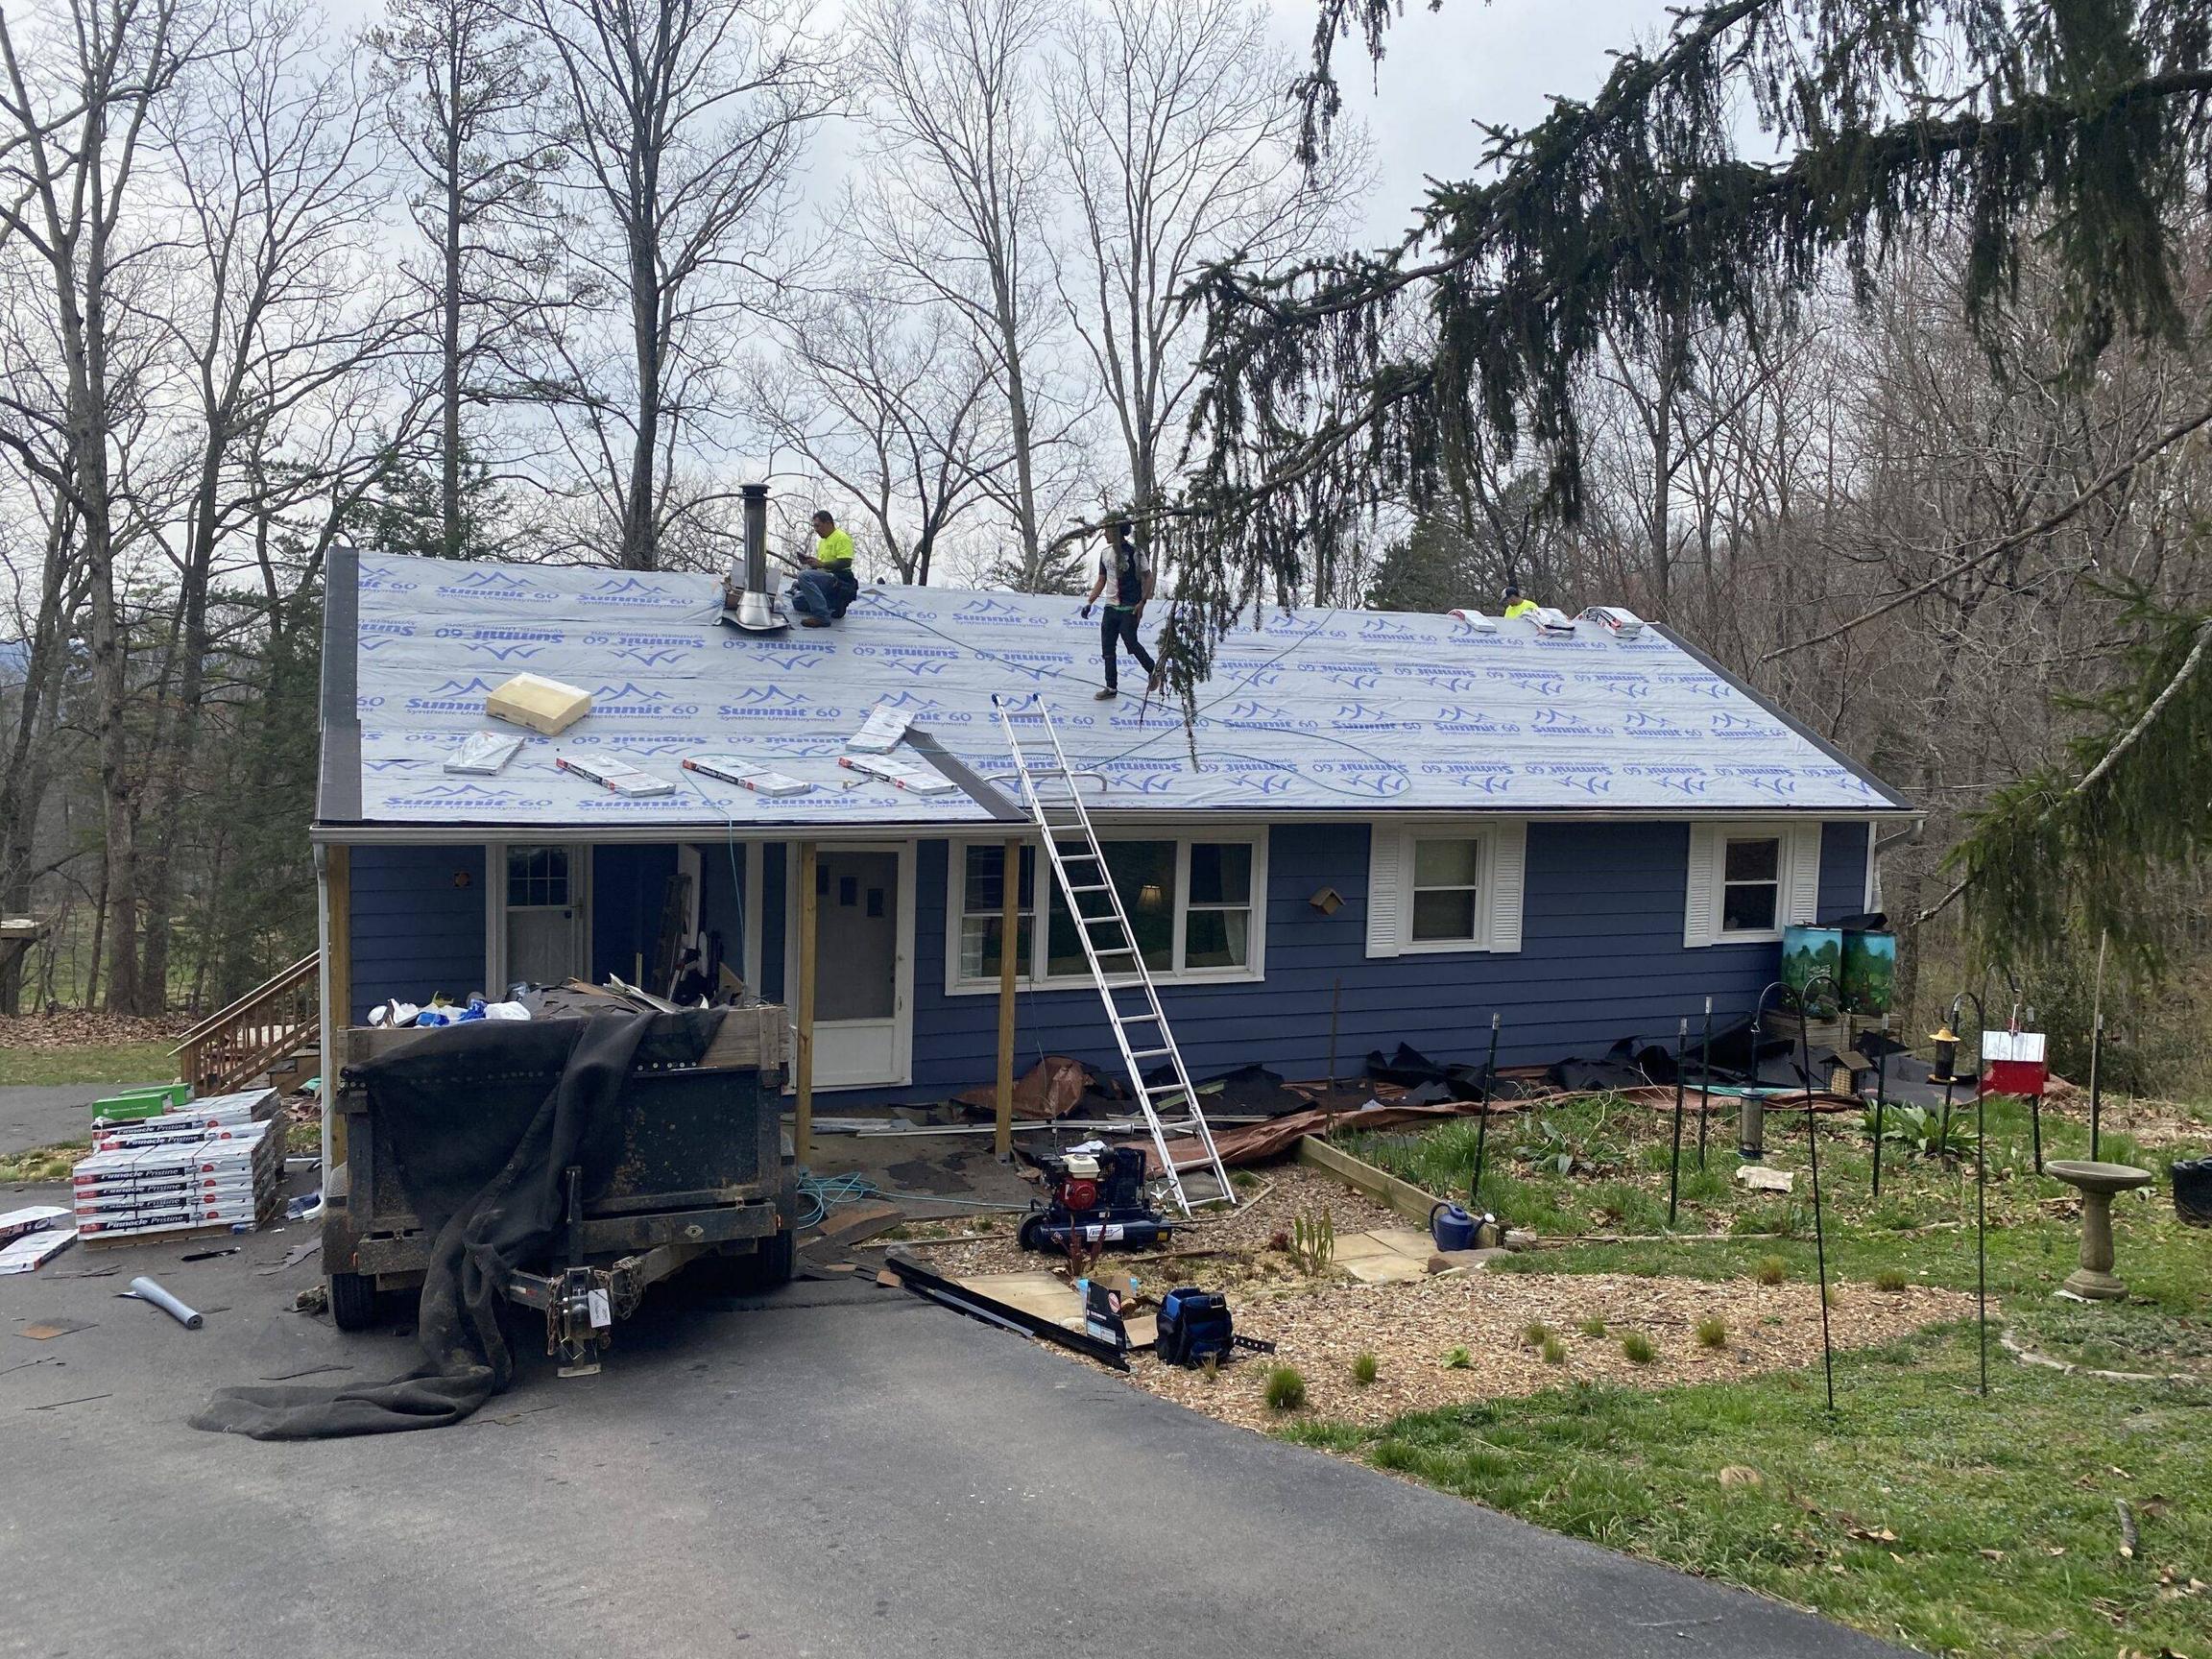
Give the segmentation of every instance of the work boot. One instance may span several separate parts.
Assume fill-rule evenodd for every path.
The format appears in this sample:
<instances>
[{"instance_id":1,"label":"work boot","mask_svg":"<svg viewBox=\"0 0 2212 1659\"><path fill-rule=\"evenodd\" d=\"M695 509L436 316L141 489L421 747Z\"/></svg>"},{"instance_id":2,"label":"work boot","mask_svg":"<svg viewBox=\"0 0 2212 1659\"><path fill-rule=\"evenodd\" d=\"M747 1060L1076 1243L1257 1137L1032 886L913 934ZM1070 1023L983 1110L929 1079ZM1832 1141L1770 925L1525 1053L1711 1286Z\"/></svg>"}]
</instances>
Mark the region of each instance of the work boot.
<instances>
[{"instance_id":1,"label":"work boot","mask_svg":"<svg viewBox=\"0 0 2212 1659\"><path fill-rule=\"evenodd\" d=\"M1094 700L1100 702L1114 700L1118 697L1118 688L1114 686L1106 686L1094 693Z\"/></svg>"},{"instance_id":2,"label":"work boot","mask_svg":"<svg viewBox=\"0 0 2212 1659\"><path fill-rule=\"evenodd\" d=\"M829 620L813 615L803 615L801 621L802 627L812 628L824 628L830 626Z\"/></svg>"}]
</instances>

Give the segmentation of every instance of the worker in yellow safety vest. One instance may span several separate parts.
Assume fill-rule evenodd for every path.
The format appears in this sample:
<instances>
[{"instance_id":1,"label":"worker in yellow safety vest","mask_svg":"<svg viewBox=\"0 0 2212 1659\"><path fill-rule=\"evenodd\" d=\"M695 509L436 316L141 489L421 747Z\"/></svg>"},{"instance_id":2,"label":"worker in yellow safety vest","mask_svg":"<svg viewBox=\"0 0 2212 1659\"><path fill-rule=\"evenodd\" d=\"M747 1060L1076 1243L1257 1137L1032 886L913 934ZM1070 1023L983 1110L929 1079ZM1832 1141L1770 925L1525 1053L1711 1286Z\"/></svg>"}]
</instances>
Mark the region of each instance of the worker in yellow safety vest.
<instances>
[{"instance_id":1,"label":"worker in yellow safety vest","mask_svg":"<svg viewBox=\"0 0 2212 1659\"><path fill-rule=\"evenodd\" d=\"M1510 619L1525 615L1533 615L1538 609L1535 603L1523 597L1517 585L1508 583L1503 590L1503 617Z\"/></svg>"},{"instance_id":2,"label":"worker in yellow safety vest","mask_svg":"<svg viewBox=\"0 0 2212 1659\"><path fill-rule=\"evenodd\" d=\"M811 517L817 541L813 553L801 555L801 562L807 567L794 580L788 592L793 608L800 613L803 627L825 628L843 616L859 589L853 568L855 548L849 533L837 526L831 513L820 509Z\"/></svg>"}]
</instances>

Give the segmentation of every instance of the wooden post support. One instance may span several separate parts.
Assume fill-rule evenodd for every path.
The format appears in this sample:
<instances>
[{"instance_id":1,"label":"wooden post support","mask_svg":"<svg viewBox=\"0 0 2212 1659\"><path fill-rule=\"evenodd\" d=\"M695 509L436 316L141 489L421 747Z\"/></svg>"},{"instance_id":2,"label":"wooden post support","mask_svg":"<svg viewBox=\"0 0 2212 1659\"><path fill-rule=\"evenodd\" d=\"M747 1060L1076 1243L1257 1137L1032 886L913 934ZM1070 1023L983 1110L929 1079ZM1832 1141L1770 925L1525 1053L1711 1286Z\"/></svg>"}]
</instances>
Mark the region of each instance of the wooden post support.
<instances>
[{"instance_id":1,"label":"wooden post support","mask_svg":"<svg viewBox=\"0 0 2212 1659\"><path fill-rule=\"evenodd\" d=\"M344 1044L334 1039L351 1024L349 847L331 844L325 849L325 880L327 934L323 970L324 1040L322 1044L321 1099L325 1126L325 1175L346 1158L346 1122L337 1111L338 1072L345 1062Z\"/></svg>"},{"instance_id":2,"label":"wooden post support","mask_svg":"<svg viewBox=\"0 0 2212 1659\"><path fill-rule=\"evenodd\" d=\"M810 1163L818 931L817 870L818 858L816 843L801 843L798 885L800 898L796 1046L795 1050L795 1156L802 1168Z\"/></svg>"},{"instance_id":3,"label":"wooden post support","mask_svg":"<svg viewBox=\"0 0 2212 1659\"><path fill-rule=\"evenodd\" d=\"M1019 949L1020 882L1022 841L1010 837L1003 843L1002 923L996 1085L994 1152L1000 1161L1010 1159L1012 1151L1013 1096Z\"/></svg>"}]
</instances>

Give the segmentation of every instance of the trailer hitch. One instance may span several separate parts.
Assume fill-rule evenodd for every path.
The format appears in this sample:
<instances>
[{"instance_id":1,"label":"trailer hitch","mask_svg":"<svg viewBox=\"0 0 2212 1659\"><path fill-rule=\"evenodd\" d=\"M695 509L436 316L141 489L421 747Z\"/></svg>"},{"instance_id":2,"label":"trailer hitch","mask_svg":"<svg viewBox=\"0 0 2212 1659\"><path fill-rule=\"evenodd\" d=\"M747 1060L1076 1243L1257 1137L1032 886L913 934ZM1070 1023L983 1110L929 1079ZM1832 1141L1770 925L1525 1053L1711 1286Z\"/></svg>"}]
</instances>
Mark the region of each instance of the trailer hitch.
<instances>
[{"instance_id":1,"label":"trailer hitch","mask_svg":"<svg viewBox=\"0 0 2212 1659\"><path fill-rule=\"evenodd\" d=\"M568 1229L568 1264L543 1276L515 1269L509 1273L505 1291L511 1300L542 1310L546 1319L546 1355L561 1360L557 1375L567 1378L596 1375L601 1369L598 1355L612 1344L613 1324L635 1313L648 1286L688 1261L701 1248L698 1244L662 1246L619 1260L606 1268L594 1267L585 1262L580 1167L569 1167L565 1181Z\"/></svg>"}]
</instances>

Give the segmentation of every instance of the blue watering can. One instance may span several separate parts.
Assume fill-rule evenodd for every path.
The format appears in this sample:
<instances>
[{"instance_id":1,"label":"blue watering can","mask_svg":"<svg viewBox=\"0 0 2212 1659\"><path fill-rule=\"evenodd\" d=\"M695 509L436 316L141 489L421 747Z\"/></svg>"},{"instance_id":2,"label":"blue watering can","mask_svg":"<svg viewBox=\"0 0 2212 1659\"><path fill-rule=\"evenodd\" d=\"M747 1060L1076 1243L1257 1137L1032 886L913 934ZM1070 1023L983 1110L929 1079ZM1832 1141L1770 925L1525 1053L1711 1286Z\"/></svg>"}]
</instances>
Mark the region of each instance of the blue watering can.
<instances>
[{"instance_id":1,"label":"blue watering can","mask_svg":"<svg viewBox=\"0 0 2212 1659\"><path fill-rule=\"evenodd\" d=\"M1440 1252L1464 1251L1474 1247L1479 1228L1479 1219L1455 1202L1438 1202L1430 1213L1430 1225L1433 1240Z\"/></svg>"}]
</instances>

